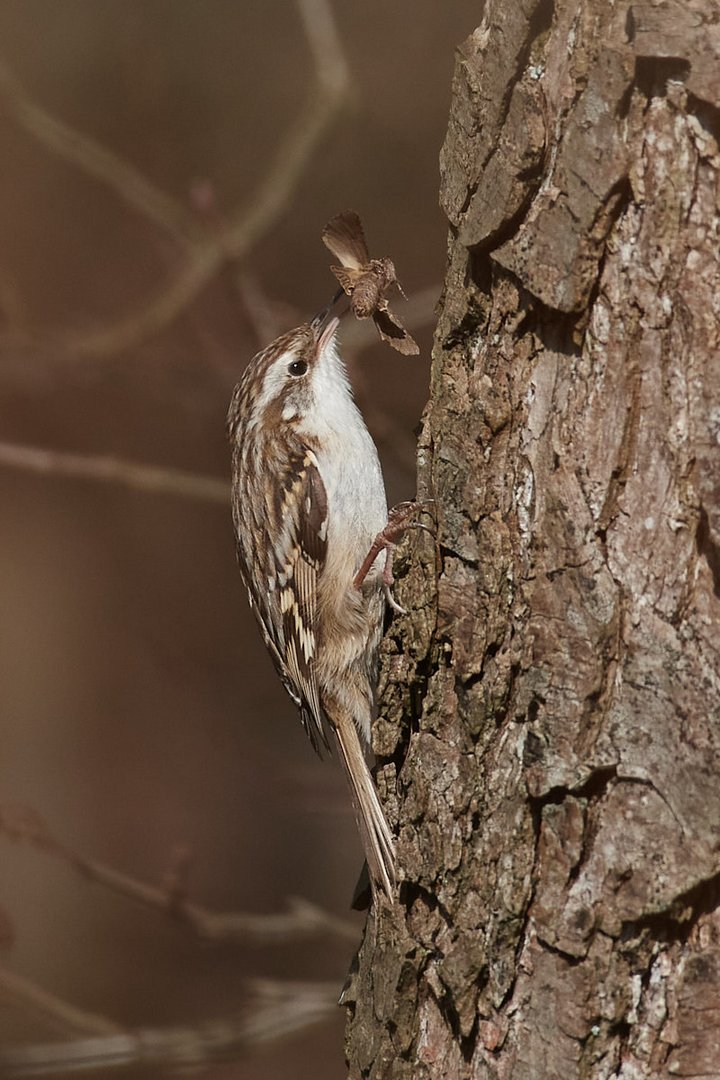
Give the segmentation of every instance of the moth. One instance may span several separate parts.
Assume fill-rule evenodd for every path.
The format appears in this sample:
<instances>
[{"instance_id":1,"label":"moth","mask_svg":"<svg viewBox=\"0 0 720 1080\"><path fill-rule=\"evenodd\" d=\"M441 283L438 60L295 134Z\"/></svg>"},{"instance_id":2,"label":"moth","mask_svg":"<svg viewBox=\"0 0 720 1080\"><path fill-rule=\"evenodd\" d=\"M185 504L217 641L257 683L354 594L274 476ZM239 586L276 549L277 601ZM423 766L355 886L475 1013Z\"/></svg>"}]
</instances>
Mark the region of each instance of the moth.
<instances>
[{"instance_id":1,"label":"moth","mask_svg":"<svg viewBox=\"0 0 720 1080\"><path fill-rule=\"evenodd\" d=\"M347 210L338 214L329 221L322 232L322 241L342 265L330 268L350 300L350 308L358 319L372 318L382 340L386 341L399 352L407 355L419 353L419 347L389 306L387 295L394 286L405 297L396 275L394 264L389 258L371 259L359 215L355 211Z\"/></svg>"}]
</instances>

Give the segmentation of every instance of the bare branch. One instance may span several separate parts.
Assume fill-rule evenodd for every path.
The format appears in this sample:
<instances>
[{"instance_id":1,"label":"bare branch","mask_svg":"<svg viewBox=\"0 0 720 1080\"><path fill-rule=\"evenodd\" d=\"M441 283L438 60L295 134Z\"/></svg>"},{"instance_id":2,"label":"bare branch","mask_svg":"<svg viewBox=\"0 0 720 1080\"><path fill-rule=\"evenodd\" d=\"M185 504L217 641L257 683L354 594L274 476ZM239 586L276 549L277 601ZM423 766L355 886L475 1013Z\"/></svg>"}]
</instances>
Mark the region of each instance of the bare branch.
<instances>
[{"instance_id":1,"label":"bare branch","mask_svg":"<svg viewBox=\"0 0 720 1080\"><path fill-rule=\"evenodd\" d=\"M29 1005L34 1009L72 1031L103 1036L115 1034L123 1030L121 1026L101 1016L79 1009L41 987L32 980L0 967L0 992L10 996L24 1005Z\"/></svg>"},{"instance_id":2,"label":"bare branch","mask_svg":"<svg viewBox=\"0 0 720 1080\"><path fill-rule=\"evenodd\" d=\"M334 17L330 0L297 0L299 13L303 21L306 35L313 54L318 79L325 87L329 94L341 97L346 93L350 83L350 75L341 40Z\"/></svg>"},{"instance_id":3,"label":"bare branch","mask_svg":"<svg viewBox=\"0 0 720 1080\"><path fill-rule=\"evenodd\" d=\"M279 1039L328 1018L336 1008L338 987L331 983L275 983L268 980L254 984L258 1002L244 1019L219 1020L192 1028L141 1029L137 1031L95 1038L11 1048L0 1051L0 1076L5 1080L14 1080L27 1077L68 1075L95 1069L105 1075L111 1070L145 1067L165 1071L169 1066L196 1067L214 1062L233 1060L253 1044Z\"/></svg>"},{"instance_id":4,"label":"bare branch","mask_svg":"<svg viewBox=\"0 0 720 1080\"><path fill-rule=\"evenodd\" d=\"M348 69L329 0L296 0L314 62L316 77L301 114L290 123L276 150L274 158L249 205L230 215L223 229L190 243L188 256L172 281L144 307L109 325L91 331L60 333L53 344L79 355L107 356L131 348L172 323L212 279L228 259L241 260L273 225L288 204L306 166L346 100L349 87ZM109 169L115 156L85 138L78 143L76 134L40 111L11 83L10 101L28 124L28 116L42 133L43 142L75 146L75 162L96 176ZM173 200L153 205L151 194L155 190L127 164L122 182L123 196L157 222L162 221L167 227L173 213ZM188 240L188 228L180 223L177 227Z\"/></svg>"},{"instance_id":5,"label":"bare branch","mask_svg":"<svg viewBox=\"0 0 720 1080\"><path fill-rule=\"evenodd\" d=\"M163 467L140 464L107 456L86 455L0 442L0 466L49 475L57 475L111 483L146 492L164 493L229 506L229 483L220 479Z\"/></svg>"},{"instance_id":6,"label":"bare branch","mask_svg":"<svg viewBox=\"0 0 720 1080\"><path fill-rule=\"evenodd\" d=\"M322 936L329 933L354 942L357 938L357 927L350 922L334 916L308 901L295 897L287 898L287 912L265 914L244 912L214 912L164 889L138 880L101 862L84 858L70 851L58 849L54 852L62 857L82 875L113 891L168 914L188 927L199 939L216 944L241 943L249 941L256 943L282 943L310 936Z\"/></svg>"},{"instance_id":7,"label":"bare branch","mask_svg":"<svg viewBox=\"0 0 720 1080\"><path fill-rule=\"evenodd\" d=\"M282 212L321 139L344 103L349 87L349 75L329 0L298 0L298 5L315 61L317 83L311 90L300 117L289 126L276 151L274 161L259 187L250 207L231 217L220 238L225 253L237 259L246 253L269 228Z\"/></svg>"},{"instance_id":8,"label":"bare branch","mask_svg":"<svg viewBox=\"0 0 720 1080\"><path fill-rule=\"evenodd\" d=\"M235 299L241 307L248 326L251 330L254 344L256 350L262 349L288 327L301 319L297 311L288 304L269 297L256 278L245 270L234 270L229 263L230 281Z\"/></svg>"},{"instance_id":9,"label":"bare branch","mask_svg":"<svg viewBox=\"0 0 720 1080\"><path fill-rule=\"evenodd\" d=\"M0 104L19 124L45 147L112 189L122 200L149 220L186 244L199 239L203 231L195 217L181 204L155 186L126 160L105 147L88 135L77 130L53 116L32 99L5 63L0 63Z\"/></svg>"},{"instance_id":10,"label":"bare branch","mask_svg":"<svg viewBox=\"0 0 720 1080\"><path fill-rule=\"evenodd\" d=\"M338 1008L339 986L332 982L294 982L266 979L254 979L248 983L254 995L254 1000L245 1022L246 1037L253 1042L264 1042L278 1039L326 1018Z\"/></svg>"},{"instance_id":11,"label":"bare branch","mask_svg":"<svg viewBox=\"0 0 720 1080\"><path fill-rule=\"evenodd\" d=\"M80 875L113 891L167 914L190 929L199 939L216 944L251 942L262 943L294 942L305 937L334 935L344 940L357 941L357 925L332 914L304 899L293 897L288 898L286 912L265 914L244 912L215 912L187 900L184 887L178 892L171 878L170 887L162 888L145 883L101 862L84 857L59 843L51 833L42 817L32 809L21 805L0 805L0 832L12 840L26 843L60 858Z\"/></svg>"}]
</instances>

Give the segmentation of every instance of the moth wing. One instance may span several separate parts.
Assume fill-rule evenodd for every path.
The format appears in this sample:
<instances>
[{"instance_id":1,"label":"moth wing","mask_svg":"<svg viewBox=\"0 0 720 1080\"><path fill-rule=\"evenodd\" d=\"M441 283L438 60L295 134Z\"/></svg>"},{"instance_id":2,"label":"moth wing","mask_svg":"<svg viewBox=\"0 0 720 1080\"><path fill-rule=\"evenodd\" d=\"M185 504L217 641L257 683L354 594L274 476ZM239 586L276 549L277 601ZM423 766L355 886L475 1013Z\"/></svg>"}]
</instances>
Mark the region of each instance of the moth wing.
<instances>
[{"instance_id":1,"label":"moth wing","mask_svg":"<svg viewBox=\"0 0 720 1080\"><path fill-rule=\"evenodd\" d=\"M350 209L338 214L329 221L322 232L322 240L331 252L344 266L358 271L370 261L369 253L361 220L358 214Z\"/></svg>"},{"instance_id":2,"label":"moth wing","mask_svg":"<svg viewBox=\"0 0 720 1080\"><path fill-rule=\"evenodd\" d=\"M348 269L343 267L331 266L330 269L337 279L346 295L351 296L354 290L360 276L356 270L352 269Z\"/></svg>"},{"instance_id":3,"label":"moth wing","mask_svg":"<svg viewBox=\"0 0 720 1080\"><path fill-rule=\"evenodd\" d=\"M399 320L386 305L378 308L373 315L373 320L381 338L402 354L409 355L420 354L418 345Z\"/></svg>"}]
</instances>

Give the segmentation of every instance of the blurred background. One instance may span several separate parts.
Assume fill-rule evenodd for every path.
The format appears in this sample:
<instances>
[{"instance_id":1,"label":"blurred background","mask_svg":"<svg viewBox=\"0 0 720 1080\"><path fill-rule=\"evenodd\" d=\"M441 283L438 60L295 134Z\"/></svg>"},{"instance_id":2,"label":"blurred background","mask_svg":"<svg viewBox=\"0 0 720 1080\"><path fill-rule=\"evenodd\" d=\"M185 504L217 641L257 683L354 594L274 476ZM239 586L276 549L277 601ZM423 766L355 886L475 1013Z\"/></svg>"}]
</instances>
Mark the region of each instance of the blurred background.
<instances>
[{"instance_id":1,"label":"blurred background","mask_svg":"<svg viewBox=\"0 0 720 1080\"><path fill-rule=\"evenodd\" d=\"M258 637L237 572L226 491L230 459L223 426L231 389L253 352L324 304L336 287L319 233L329 216L350 206L362 214L372 254L392 256L409 301L394 305L422 347L420 361L377 346L372 327L344 324L345 349L358 399L381 452L390 502L414 496L414 432L425 402L433 316L444 273L445 225L437 204L438 156L447 122L455 48L477 23L479 5L428 0L300 1L170 0L2 0L0 11L0 757L0 1050L128 1029L200 1029L209 1022L238 1017L252 1045L232 1061L207 1068L210 1077L341 1077L343 1012L333 1006L361 935L363 919L348 907L362 859L343 781L335 762L316 759ZM207 942L164 909L185 897L205 910L267 916L264 940L254 923L234 941ZM303 919L287 901L294 896L311 905Z\"/></svg>"}]
</instances>

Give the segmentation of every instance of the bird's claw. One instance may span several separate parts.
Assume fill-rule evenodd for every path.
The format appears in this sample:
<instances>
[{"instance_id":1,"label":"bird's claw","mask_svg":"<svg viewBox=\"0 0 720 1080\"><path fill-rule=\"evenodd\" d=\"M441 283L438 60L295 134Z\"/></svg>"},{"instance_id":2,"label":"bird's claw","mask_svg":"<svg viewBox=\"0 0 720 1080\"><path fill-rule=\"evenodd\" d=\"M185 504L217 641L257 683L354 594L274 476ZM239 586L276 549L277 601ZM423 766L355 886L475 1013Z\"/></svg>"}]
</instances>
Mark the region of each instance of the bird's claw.
<instances>
[{"instance_id":1,"label":"bird's claw","mask_svg":"<svg viewBox=\"0 0 720 1080\"><path fill-rule=\"evenodd\" d=\"M409 520L413 514L425 508L434 500L428 502L408 501L397 504L389 511L387 524L376 537L363 563L354 580L355 587L360 588L379 553L384 549L386 553L386 560L382 578L385 595L389 606L400 615L408 613L395 599L392 592L394 581L392 569L396 543L407 530L415 528L431 533L432 529L423 523Z\"/></svg>"}]
</instances>

